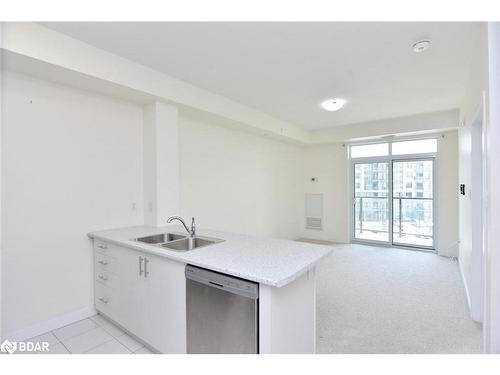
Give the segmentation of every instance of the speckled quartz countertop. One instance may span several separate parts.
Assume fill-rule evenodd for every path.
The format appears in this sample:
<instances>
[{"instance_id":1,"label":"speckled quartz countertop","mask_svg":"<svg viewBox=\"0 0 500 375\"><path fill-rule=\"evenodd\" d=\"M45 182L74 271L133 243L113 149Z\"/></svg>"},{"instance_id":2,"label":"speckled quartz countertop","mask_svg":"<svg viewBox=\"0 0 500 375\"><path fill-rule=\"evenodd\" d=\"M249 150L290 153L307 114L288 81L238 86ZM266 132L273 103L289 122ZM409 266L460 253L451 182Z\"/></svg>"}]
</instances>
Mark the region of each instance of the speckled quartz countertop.
<instances>
[{"instance_id":1,"label":"speckled quartz countertop","mask_svg":"<svg viewBox=\"0 0 500 375\"><path fill-rule=\"evenodd\" d=\"M89 237L118 245L136 249L141 251L235 276L276 287L280 287L289 283L313 267L332 252L333 247L285 240L263 238L217 231L197 229L197 235L217 238L225 241L185 252L181 252L133 241L134 238L156 234L171 232L185 233L182 226L175 226L158 227L138 226L93 232L89 233Z\"/></svg>"}]
</instances>

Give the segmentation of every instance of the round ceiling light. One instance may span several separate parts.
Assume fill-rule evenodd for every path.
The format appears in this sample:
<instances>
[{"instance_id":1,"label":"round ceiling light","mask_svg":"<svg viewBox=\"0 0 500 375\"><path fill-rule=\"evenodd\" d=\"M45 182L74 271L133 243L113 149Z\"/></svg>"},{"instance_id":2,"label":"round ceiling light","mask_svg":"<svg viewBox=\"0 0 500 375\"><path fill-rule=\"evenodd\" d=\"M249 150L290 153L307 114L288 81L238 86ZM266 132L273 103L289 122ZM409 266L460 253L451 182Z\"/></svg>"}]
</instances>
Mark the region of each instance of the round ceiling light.
<instances>
[{"instance_id":1,"label":"round ceiling light","mask_svg":"<svg viewBox=\"0 0 500 375\"><path fill-rule=\"evenodd\" d=\"M336 111L340 109L345 105L347 101L345 99L339 98L331 98L333 99L328 99L322 102L321 105L322 108L328 111Z\"/></svg>"},{"instance_id":2,"label":"round ceiling light","mask_svg":"<svg viewBox=\"0 0 500 375\"><path fill-rule=\"evenodd\" d=\"M420 40L413 44L412 48L415 53L419 53L424 51L428 49L429 48L431 44L430 40Z\"/></svg>"}]
</instances>

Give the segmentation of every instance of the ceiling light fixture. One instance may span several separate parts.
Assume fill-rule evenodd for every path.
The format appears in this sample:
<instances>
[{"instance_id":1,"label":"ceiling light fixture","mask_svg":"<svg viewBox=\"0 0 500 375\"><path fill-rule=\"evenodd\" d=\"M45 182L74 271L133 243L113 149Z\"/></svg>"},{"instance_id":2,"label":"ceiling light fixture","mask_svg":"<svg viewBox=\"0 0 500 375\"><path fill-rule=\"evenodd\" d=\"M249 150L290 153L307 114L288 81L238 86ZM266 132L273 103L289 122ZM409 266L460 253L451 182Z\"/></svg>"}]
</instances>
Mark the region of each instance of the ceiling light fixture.
<instances>
[{"instance_id":1,"label":"ceiling light fixture","mask_svg":"<svg viewBox=\"0 0 500 375\"><path fill-rule=\"evenodd\" d=\"M332 99L328 99L322 102L321 105L322 108L328 111L336 111L340 109L345 105L347 101L345 99L339 98L334 98Z\"/></svg>"},{"instance_id":2,"label":"ceiling light fixture","mask_svg":"<svg viewBox=\"0 0 500 375\"><path fill-rule=\"evenodd\" d=\"M415 53L419 53L424 51L428 49L429 48L431 44L430 40L421 40L419 41L418 41L413 44L412 48Z\"/></svg>"}]
</instances>

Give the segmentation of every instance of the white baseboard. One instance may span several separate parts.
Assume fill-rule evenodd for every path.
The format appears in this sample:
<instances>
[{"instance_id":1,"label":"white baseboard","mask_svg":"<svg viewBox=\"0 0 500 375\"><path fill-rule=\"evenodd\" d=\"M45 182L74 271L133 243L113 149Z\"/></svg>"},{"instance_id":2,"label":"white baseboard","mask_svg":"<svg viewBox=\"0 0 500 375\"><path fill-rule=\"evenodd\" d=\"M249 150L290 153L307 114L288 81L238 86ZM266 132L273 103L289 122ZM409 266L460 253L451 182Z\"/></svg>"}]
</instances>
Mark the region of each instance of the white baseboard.
<instances>
[{"instance_id":1,"label":"white baseboard","mask_svg":"<svg viewBox=\"0 0 500 375\"><path fill-rule=\"evenodd\" d=\"M89 307L74 311L64 315L56 317L44 322L32 325L22 329L13 332L7 333L3 335L1 341L7 339L13 341L21 341L43 334L70 324L97 314L97 312L94 307Z\"/></svg>"},{"instance_id":2,"label":"white baseboard","mask_svg":"<svg viewBox=\"0 0 500 375\"><path fill-rule=\"evenodd\" d=\"M467 300L469 311L470 313L472 310L471 299L469 291L464 274L461 262L460 263L460 258L457 258L459 269L461 277L465 292Z\"/></svg>"}]
</instances>

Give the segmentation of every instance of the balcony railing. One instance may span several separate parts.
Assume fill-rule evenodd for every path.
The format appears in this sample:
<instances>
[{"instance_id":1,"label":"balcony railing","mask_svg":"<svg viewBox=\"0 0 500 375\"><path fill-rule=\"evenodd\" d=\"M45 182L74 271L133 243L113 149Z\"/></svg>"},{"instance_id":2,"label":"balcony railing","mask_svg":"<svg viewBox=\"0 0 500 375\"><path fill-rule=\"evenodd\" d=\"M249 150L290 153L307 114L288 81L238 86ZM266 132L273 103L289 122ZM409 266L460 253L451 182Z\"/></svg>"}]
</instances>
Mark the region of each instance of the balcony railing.
<instances>
[{"instance_id":1,"label":"balcony railing","mask_svg":"<svg viewBox=\"0 0 500 375\"><path fill-rule=\"evenodd\" d=\"M397 223L396 227L399 229L392 231L401 237L405 235L414 236L421 238L427 238L431 239L433 237L432 232L433 223L432 216L432 205L426 210L425 208L417 211L423 212L424 219L419 220L410 214L403 215L403 201L413 201L432 202L432 198L410 197L393 197L393 217ZM371 213L377 213L377 217L381 218L388 216L389 210L388 206L390 197L356 197L355 200L356 207L355 212L357 218L355 227L358 233L362 234L364 230L375 233L388 233L388 227L387 219L372 220L368 220L364 218L366 212L363 203L367 200L381 200L382 206L386 203L386 207L376 208L370 208ZM371 226L364 228L362 224L367 222L378 223L382 224L380 228L376 229ZM405 223L408 224L409 230L405 231ZM423 231L419 231L420 228L426 229ZM429 218L425 221L425 217ZM411 229L415 229L414 233ZM387 229L383 228L385 226Z\"/></svg>"}]
</instances>

